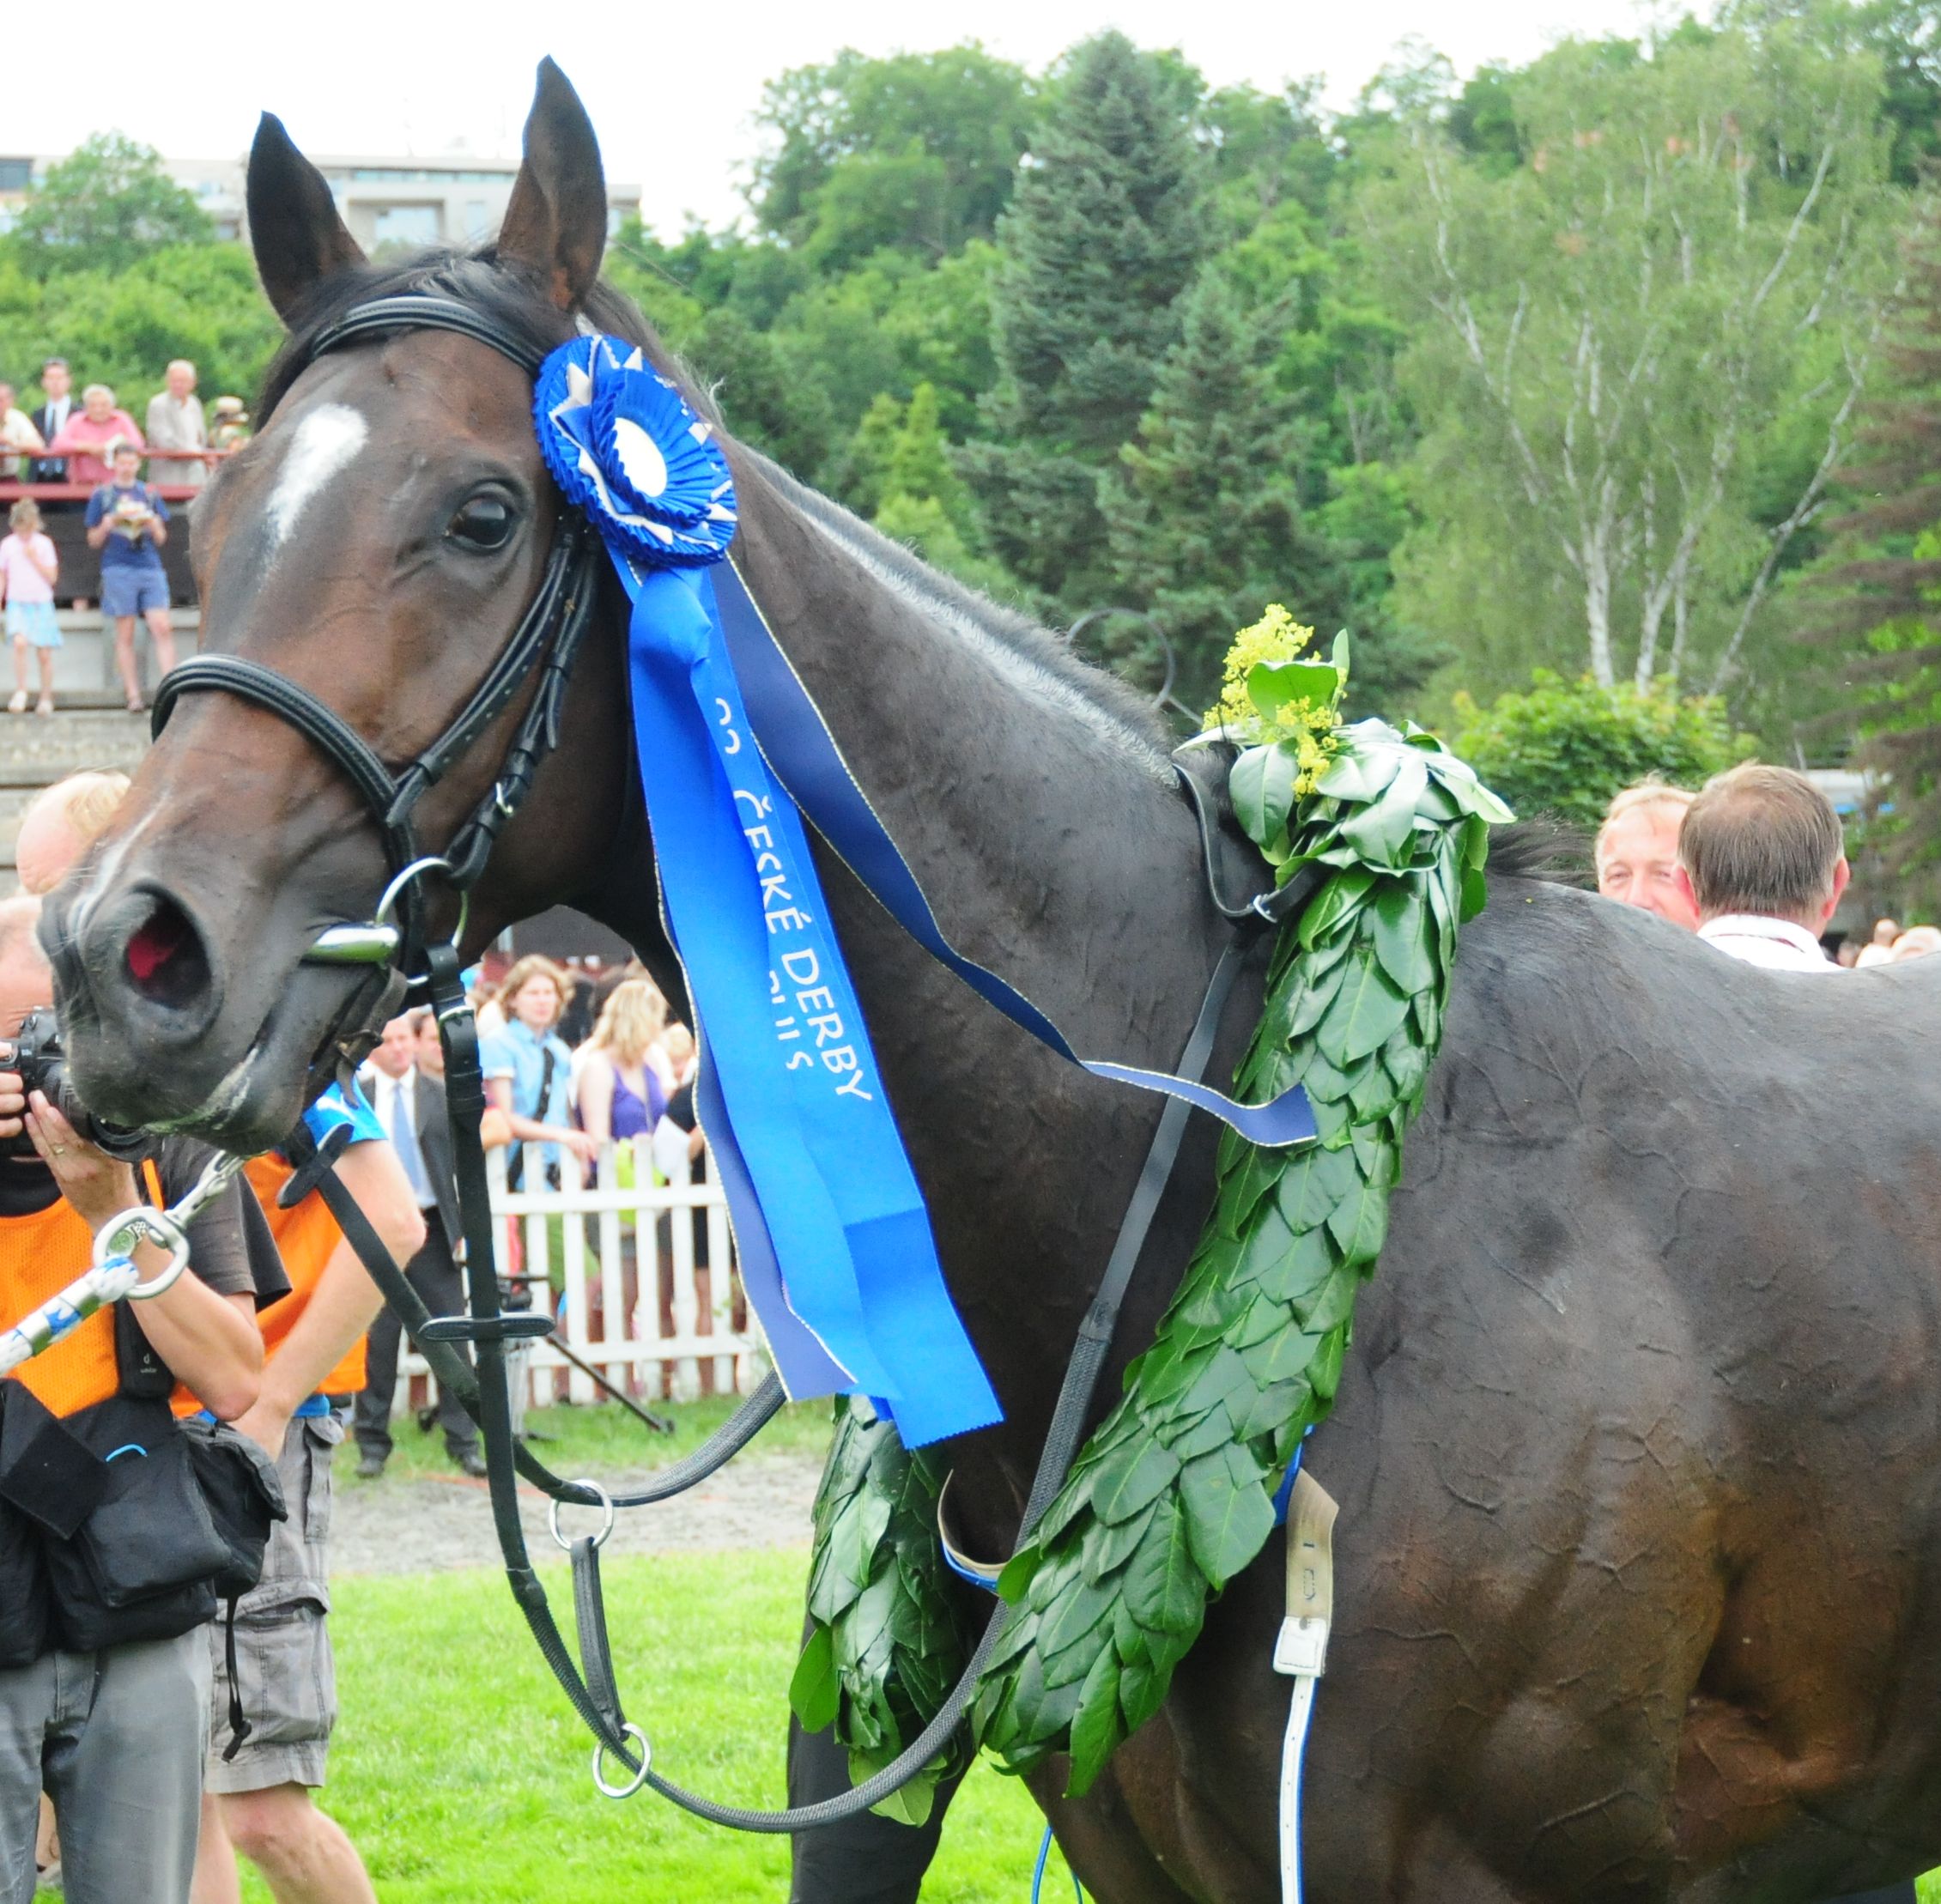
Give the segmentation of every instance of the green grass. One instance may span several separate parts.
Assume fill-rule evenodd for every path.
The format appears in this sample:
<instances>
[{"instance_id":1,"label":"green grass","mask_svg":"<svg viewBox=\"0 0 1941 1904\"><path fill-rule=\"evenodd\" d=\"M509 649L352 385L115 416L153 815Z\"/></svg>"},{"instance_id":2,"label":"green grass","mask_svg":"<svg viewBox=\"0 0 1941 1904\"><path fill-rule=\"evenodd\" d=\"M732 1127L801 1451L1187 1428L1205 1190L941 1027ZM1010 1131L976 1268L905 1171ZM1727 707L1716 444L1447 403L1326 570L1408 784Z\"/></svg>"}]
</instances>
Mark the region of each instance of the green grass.
<instances>
[{"instance_id":1,"label":"green grass","mask_svg":"<svg viewBox=\"0 0 1941 1904\"><path fill-rule=\"evenodd\" d=\"M740 1398L726 1396L678 1404L646 1399L642 1404L676 1422L672 1436L652 1432L618 1405L560 1406L529 1411L526 1427L546 1439L534 1439L533 1452L556 1473L569 1477L662 1467L689 1453L728 1418ZM828 1446L831 1404L822 1401L786 1405L761 1433L749 1452L824 1455ZM399 1410L391 1419L396 1449L386 1468L390 1474L409 1476L451 1472L439 1429L422 1434L409 1414ZM339 1476L355 1473L351 1459L344 1459L338 1468Z\"/></svg>"},{"instance_id":2,"label":"green grass","mask_svg":"<svg viewBox=\"0 0 1941 1904\"><path fill-rule=\"evenodd\" d=\"M684 1904L770 1904L786 1895L787 1841L730 1833L691 1821L648 1792L620 1804L597 1794L587 1778L591 1743L543 1665L499 1574L471 1572L344 1580L332 1589L341 1707L325 1803L359 1844L385 1904L578 1904L590 1899L640 1897ZM645 1727L665 1775L725 1801L773 1806L783 1803L785 1691L799 1629L804 1551L618 1558L604 1568L616 1664L628 1715ZM1043 1826L1022 1786L980 1765L953 1806L941 1855L924 1892L925 1904L1022 1904ZM570 1624L570 1594L563 1567L546 1574L557 1615ZM269 1894L252 1875L245 1895L262 1904Z\"/></svg>"}]
</instances>

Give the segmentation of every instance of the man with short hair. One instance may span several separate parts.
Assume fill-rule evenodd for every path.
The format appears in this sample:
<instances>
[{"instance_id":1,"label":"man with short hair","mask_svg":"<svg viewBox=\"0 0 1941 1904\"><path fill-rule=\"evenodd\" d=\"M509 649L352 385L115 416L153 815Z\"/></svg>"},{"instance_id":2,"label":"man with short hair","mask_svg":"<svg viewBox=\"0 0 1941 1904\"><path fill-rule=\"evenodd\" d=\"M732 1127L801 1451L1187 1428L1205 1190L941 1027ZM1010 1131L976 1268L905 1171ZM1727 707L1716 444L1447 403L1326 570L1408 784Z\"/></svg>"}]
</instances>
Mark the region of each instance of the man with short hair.
<instances>
[{"instance_id":1,"label":"man with short hair","mask_svg":"<svg viewBox=\"0 0 1941 1904\"><path fill-rule=\"evenodd\" d=\"M32 414L32 425L42 439L43 447L52 444L76 412L69 366L64 359L56 356L45 360L39 376L45 400ZM27 481L44 483L62 483L70 481L65 458L44 458L29 461ZM46 505L51 509L75 506L64 503Z\"/></svg>"},{"instance_id":2,"label":"man with short hair","mask_svg":"<svg viewBox=\"0 0 1941 1904\"><path fill-rule=\"evenodd\" d=\"M52 355L42 363L39 379L44 396L43 403L32 413L32 424L41 438L44 448L52 445L57 436L80 411L72 396L70 368L65 359ZM58 484L76 481L64 458L44 456L25 461L26 481L38 483ZM84 506L77 500L49 498L41 503L45 517L79 512ZM84 612L90 605L87 597L75 597L71 606Z\"/></svg>"},{"instance_id":3,"label":"man with short hair","mask_svg":"<svg viewBox=\"0 0 1941 1904\"><path fill-rule=\"evenodd\" d=\"M1679 825L1695 797L1689 791L1652 779L1620 791L1610 801L1595 840L1594 857L1599 893L1621 903L1651 911L1688 931L1695 930L1699 920L1677 878Z\"/></svg>"},{"instance_id":4,"label":"man with short hair","mask_svg":"<svg viewBox=\"0 0 1941 1904\"><path fill-rule=\"evenodd\" d=\"M406 1278L434 1317L465 1314L465 1290L458 1262L464 1241L449 1117L440 1069L428 1075L420 1068L421 1028L428 1027L435 1046L436 1022L427 1008L390 1021L359 1080L412 1186L424 1224L425 1243L405 1265ZM367 1381L354 1406L353 1429L361 1453L360 1478L379 1479L394 1447L390 1428L403 1326L397 1312L387 1304L370 1325L367 1346ZM479 1428L455 1396L441 1386L436 1410L448 1457L465 1475L483 1479L488 1470L479 1446Z\"/></svg>"},{"instance_id":5,"label":"man with short hair","mask_svg":"<svg viewBox=\"0 0 1941 1904\"><path fill-rule=\"evenodd\" d=\"M79 772L39 791L29 802L19 822L15 848L16 874L22 891L34 895L51 893L88 846L103 832L130 785L129 775L112 769Z\"/></svg>"},{"instance_id":6,"label":"man with short hair","mask_svg":"<svg viewBox=\"0 0 1941 1904\"><path fill-rule=\"evenodd\" d=\"M1700 918L1698 937L1731 957L1772 970L1812 974L1843 972L1846 968L1827 958L1818 942L1850 880L1841 822L1829 801L1805 776L1789 769L1750 763L1713 778L1689 806L1679 832L1680 883ZM1917 1904L1912 1881L1831 1901L1829 1904Z\"/></svg>"},{"instance_id":7,"label":"man with short hair","mask_svg":"<svg viewBox=\"0 0 1941 1904\"><path fill-rule=\"evenodd\" d=\"M197 381L195 364L186 360L174 360L165 369L165 389L150 399L146 415L146 434L151 454L150 479L158 484L199 487L207 478L207 464L196 458L169 458L166 452L172 451L199 451L208 447L208 434L202 402L195 393Z\"/></svg>"},{"instance_id":8,"label":"man with short hair","mask_svg":"<svg viewBox=\"0 0 1941 1904\"><path fill-rule=\"evenodd\" d=\"M1850 880L1841 822L1829 799L1805 776L1791 769L1751 763L1714 777L1688 809L1679 833L1679 884L1699 918L1699 937L1732 956L1767 968L1819 973L1842 969L1827 959L1818 942Z\"/></svg>"},{"instance_id":9,"label":"man with short hair","mask_svg":"<svg viewBox=\"0 0 1941 1904\"><path fill-rule=\"evenodd\" d=\"M45 1787L58 1808L65 1895L78 1904L111 1904L133 1897L186 1904L195 1859L211 1672L204 1627L215 1606L219 1555L190 1556L165 1591L133 1603L126 1582L106 1580L69 1517L71 1489L121 1454L144 1455L144 1476L117 1497L119 1523L109 1543L173 1533L189 1500L163 1479L188 1462L167 1398L177 1380L221 1417L243 1418L258 1398L264 1348L252 1320L258 1278L247 1246L240 1196L231 1188L190 1225L190 1272L157 1297L96 1310L59 1342L12 1372L4 1384L8 1440L33 1450L13 1463L0 1531L0 1848L9 1898L33 1889L39 1792ZM161 1140L152 1160L134 1167L96 1149L9 1064L0 1066L0 1313L10 1325L88 1267L97 1234L139 1199L173 1203L196 1181L209 1153L179 1138ZM14 1039L28 1015L52 1012L53 978L37 937L41 900L26 895L0 902L0 1037ZM165 1259L146 1241L134 1253L146 1279Z\"/></svg>"}]
</instances>

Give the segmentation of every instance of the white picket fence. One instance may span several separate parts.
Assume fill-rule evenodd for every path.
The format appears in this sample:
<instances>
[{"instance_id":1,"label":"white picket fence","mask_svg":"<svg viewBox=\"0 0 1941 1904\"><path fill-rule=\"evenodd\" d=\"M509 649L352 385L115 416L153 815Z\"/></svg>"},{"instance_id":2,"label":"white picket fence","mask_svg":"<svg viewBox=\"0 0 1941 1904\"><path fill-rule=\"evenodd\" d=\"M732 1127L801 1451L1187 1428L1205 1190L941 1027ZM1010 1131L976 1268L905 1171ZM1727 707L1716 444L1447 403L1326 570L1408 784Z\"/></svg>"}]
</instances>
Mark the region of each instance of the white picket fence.
<instances>
[{"instance_id":1,"label":"white picket fence","mask_svg":"<svg viewBox=\"0 0 1941 1904\"><path fill-rule=\"evenodd\" d=\"M668 1369L674 1399L690 1399L702 1392L702 1366L711 1364L715 1393L747 1393L770 1366L758 1324L749 1310L743 1332L733 1328L732 1247L725 1199L709 1155L705 1183L656 1181L652 1140L643 1136L627 1146L604 1146L591 1184L577 1185L570 1154L562 1161L562 1190L548 1188L543 1144L527 1145L522 1190L506 1189L507 1150L488 1153L501 1277L513 1269L506 1239L514 1225L523 1246L519 1272L537 1303L552 1307L557 1318L556 1338L611 1383L651 1406L664 1395L663 1369ZM606 1400L595 1382L547 1338L515 1350L528 1391L513 1400L543 1407L565 1398L579 1404ZM410 1351L400 1357L400 1383L428 1374L423 1358ZM704 1219L707 1265L697 1276L695 1211ZM633 1188L622 1185L621 1150L631 1149ZM671 1331L662 1332L662 1289L670 1290Z\"/></svg>"}]
</instances>

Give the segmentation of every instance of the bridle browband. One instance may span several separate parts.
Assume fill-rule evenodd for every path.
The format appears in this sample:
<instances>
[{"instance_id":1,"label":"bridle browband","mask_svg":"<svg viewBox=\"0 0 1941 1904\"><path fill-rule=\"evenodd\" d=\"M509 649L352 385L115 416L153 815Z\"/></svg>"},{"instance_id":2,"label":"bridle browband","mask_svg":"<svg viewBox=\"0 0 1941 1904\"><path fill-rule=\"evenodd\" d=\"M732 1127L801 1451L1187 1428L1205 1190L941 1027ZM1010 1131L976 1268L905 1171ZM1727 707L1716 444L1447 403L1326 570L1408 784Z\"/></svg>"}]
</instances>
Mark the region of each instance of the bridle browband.
<instances>
[{"instance_id":1,"label":"bridle browband","mask_svg":"<svg viewBox=\"0 0 1941 1904\"><path fill-rule=\"evenodd\" d=\"M599 537L581 512L563 504L543 576L514 632L459 711L440 735L395 773L355 728L316 694L261 663L235 654L199 654L170 670L157 689L151 731L158 737L183 694L220 691L252 703L294 727L343 774L378 825L400 925L392 928L384 916L326 930L306 955L310 963L397 964L410 977L425 943L422 875L434 870L462 896L477 882L501 828L527 797L541 762L557 743L565 689L597 597L603 555ZM361 303L323 329L310 344L299 370L332 350L411 329L440 329L485 344L534 376L545 354L490 317L452 298L409 293ZM436 856L424 852L413 817L419 803L517 698L537 671L538 680L492 787Z\"/></svg>"}]
</instances>

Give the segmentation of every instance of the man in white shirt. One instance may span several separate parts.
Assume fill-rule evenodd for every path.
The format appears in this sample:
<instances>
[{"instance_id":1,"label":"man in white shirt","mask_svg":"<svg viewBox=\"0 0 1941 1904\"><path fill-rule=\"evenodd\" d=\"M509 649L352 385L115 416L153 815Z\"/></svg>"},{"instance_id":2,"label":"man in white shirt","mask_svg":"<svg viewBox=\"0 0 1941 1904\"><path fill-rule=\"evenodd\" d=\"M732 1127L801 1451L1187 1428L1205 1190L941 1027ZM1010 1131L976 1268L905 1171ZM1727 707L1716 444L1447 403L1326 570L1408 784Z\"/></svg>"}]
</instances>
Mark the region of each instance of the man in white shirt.
<instances>
[{"instance_id":1,"label":"man in white shirt","mask_svg":"<svg viewBox=\"0 0 1941 1904\"><path fill-rule=\"evenodd\" d=\"M193 362L179 359L167 366L165 390L150 399L146 416L146 437L152 456L149 472L149 481L160 485L199 486L206 480L208 467L200 458L167 458L164 452L203 450L208 446L208 434L202 402L196 395L197 371Z\"/></svg>"},{"instance_id":2,"label":"man in white shirt","mask_svg":"<svg viewBox=\"0 0 1941 1904\"><path fill-rule=\"evenodd\" d=\"M422 1023L431 1016L423 1008L389 1022L359 1079L391 1141L424 1219L426 1241L404 1267L407 1279L434 1317L465 1313L465 1289L458 1261L463 1237L447 1113L440 1079L422 1076L416 1066ZM393 1448L390 1422L403 1331L399 1317L388 1304L370 1325L367 1349L367 1385L355 1404L354 1432L360 1451L359 1476L368 1480L380 1477ZM440 1390L436 1412L450 1459L465 1474L482 1478L486 1470L476 1426L454 1396Z\"/></svg>"},{"instance_id":3,"label":"man in white shirt","mask_svg":"<svg viewBox=\"0 0 1941 1904\"><path fill-rule=\"evenodd\" d=\"M1850 880L1841 822L1830 803L1804 775L1786 768L1750 763L1713 778L1689 807L1680 829L1678 877L1699 919L1698 936L1729 956L1773 970L1816 974L1845 970L1827 958L1818 942ZM1830 1901L1829 1904L1916 1904L1915 1887L1911 1882Z\"/></svg>"},{"instance_id":4,"label":"man in white shirt","mask_svg":"<svg viewBox=\"0 0 1941 1904\"><path fill-rule=\"evenodd\" d=\"M1843 969L1827 958L1818 943L1851 877L1839 819L1828 798L1803 775L1786 768L1750 763L1713 778L1688 810L1680 829L1678 877L1699 918L1699 937L1731 957L1772 969L1822 974Z\"/></svg>"}]
</instances>

